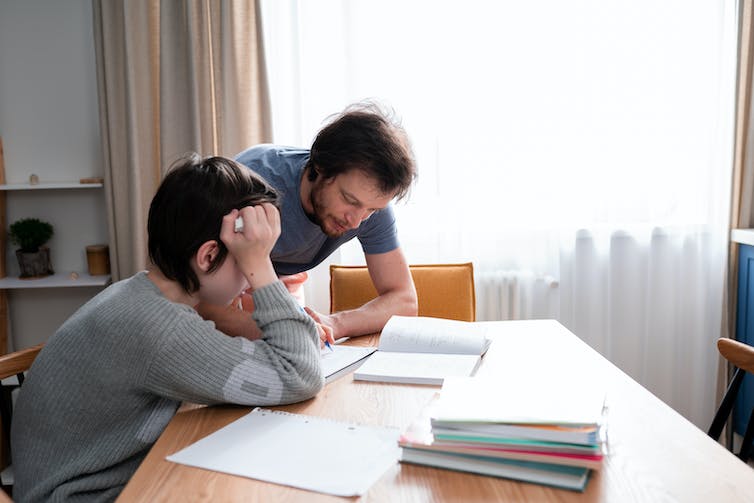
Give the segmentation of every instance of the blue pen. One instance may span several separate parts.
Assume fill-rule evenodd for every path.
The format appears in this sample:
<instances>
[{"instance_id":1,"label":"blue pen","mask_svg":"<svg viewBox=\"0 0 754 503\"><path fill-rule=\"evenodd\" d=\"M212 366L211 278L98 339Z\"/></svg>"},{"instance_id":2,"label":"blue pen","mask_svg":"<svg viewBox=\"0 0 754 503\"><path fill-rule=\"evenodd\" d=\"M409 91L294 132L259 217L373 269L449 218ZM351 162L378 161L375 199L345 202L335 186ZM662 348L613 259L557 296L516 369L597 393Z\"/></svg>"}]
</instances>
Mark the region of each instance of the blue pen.
<instances>
[{"instance_id":1,"label":"blue pen","mask_svg":"<svg viewBox=\"0 0 754 503\"><path fill-rule=\"evenodd\" d=\"M331 352L334 352L334 350L331 345L329 341L326 340L325 343L324 343L327 348L330 349Z\"/></svg>"}]
</instances>

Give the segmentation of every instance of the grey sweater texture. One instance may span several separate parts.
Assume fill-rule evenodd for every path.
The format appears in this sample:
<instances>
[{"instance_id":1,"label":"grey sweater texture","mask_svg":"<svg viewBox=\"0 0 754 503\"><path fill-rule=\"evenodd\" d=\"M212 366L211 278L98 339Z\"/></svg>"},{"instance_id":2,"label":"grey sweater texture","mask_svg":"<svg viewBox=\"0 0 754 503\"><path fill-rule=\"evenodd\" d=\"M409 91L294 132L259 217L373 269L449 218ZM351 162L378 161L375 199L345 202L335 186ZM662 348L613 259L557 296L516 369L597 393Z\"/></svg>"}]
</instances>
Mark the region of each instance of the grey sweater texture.
<instances>
[{"instance_id":1,"label":"grey sweater texture","mask_svg":"<svg viewBox=\"0 0 754 503\"><path fill-rule=\"evenodd\" d=\"M269 406L306 400L314 395L324 386L316 326L279 281L253 292L255 307L254 318L264 336L258 341L230 337L216 330L213 322L203 320L191 307L169 301L149 279L144 271L112 285L84 305L50 338L32 366L21 389L14 412L11 437L12 457L15 475L14 500L20 502L51 501L114 501L184 400L202 404L228 403Z\"/></svg>"}]
</instances>

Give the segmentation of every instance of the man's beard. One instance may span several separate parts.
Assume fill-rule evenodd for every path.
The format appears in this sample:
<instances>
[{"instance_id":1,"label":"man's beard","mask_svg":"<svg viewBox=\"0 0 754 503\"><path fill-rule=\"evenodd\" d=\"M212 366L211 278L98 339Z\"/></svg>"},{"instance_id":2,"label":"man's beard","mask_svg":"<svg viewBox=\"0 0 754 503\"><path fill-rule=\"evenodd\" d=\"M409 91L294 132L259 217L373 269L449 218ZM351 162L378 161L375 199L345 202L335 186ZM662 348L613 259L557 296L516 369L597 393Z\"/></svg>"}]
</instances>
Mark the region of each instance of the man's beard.
<instances>
[{"instance_id":1,"label":"man's beard","mask_svg":"<svg viewBox=\"0 0 754 503\"><path fill-rule=\"evenodd\" d=\"M323 233L332 238L337 238L343 235L347 230L340 232L328 229L325 224L326 214L325 216L326 210L324 206L321 202L322 187L315 183L310 194L310 202L313 209L313 213L306 213L308 218L314 223L319 226Z\"/></svg>"}]
</instances>

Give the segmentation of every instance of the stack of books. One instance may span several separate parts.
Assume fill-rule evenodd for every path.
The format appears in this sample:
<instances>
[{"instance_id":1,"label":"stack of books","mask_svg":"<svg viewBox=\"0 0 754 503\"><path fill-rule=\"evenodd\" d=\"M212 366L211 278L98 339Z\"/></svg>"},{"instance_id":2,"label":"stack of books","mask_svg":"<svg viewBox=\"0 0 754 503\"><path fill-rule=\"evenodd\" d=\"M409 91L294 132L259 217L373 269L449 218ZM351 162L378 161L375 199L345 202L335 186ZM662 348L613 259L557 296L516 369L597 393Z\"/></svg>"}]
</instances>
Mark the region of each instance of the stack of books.
<instances>
[{"instance_id":1,"label":"stack of books","mask_svg":"<svg viewBox=\"0 0 754 503\"><path fill-rule=\"evenodd\" d=\"M519 382L509 384L477 378L448 378L440 393L401 436L399 442L402 449L401 461L405 462L507 478L580 491L585 489L591 470L600 470L606 453L605 392L595 387L574 387L573 383L549 383L545 386L523 385Z\"/></svg>"}]
</instances>

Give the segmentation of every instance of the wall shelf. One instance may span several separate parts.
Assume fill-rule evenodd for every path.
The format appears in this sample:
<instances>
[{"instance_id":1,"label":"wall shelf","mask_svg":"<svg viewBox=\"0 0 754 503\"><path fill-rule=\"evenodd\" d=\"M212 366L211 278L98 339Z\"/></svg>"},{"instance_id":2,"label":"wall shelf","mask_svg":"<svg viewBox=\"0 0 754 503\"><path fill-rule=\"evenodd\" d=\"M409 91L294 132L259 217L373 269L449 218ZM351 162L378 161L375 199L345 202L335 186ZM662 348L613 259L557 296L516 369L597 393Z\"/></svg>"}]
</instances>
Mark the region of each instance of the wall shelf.
<instances>
[{"instance_id":1,"label":"wall shelf","mask_svg":"<svg viewBox=\"0 0 754 503\"><path fill-rule=\"evenodd\" d=\"M71 279L70 274L62 273L58 273L43 278L33 279L20 279L17 277L8 277L0 279L0 289L22 289L45 288L74 287L96 287L108 285L111 281L111 275L99 275L93 276L86 273L78 273L78 279Z\"/></svg>"},{"instance_id":2,"label":"wall shelf","mask_svg":"<svg viewBox=\"0 0 754 503\"><path fill-rule=\"evenodd\" d=\"M38 190L63 189L74 189L97 188L103 187L103 183L90 183L68 182L53 182L51 183L41 183L33 185L28 183L16 184L0 184L0 191Z\"/></svg>"}]
</instances>

